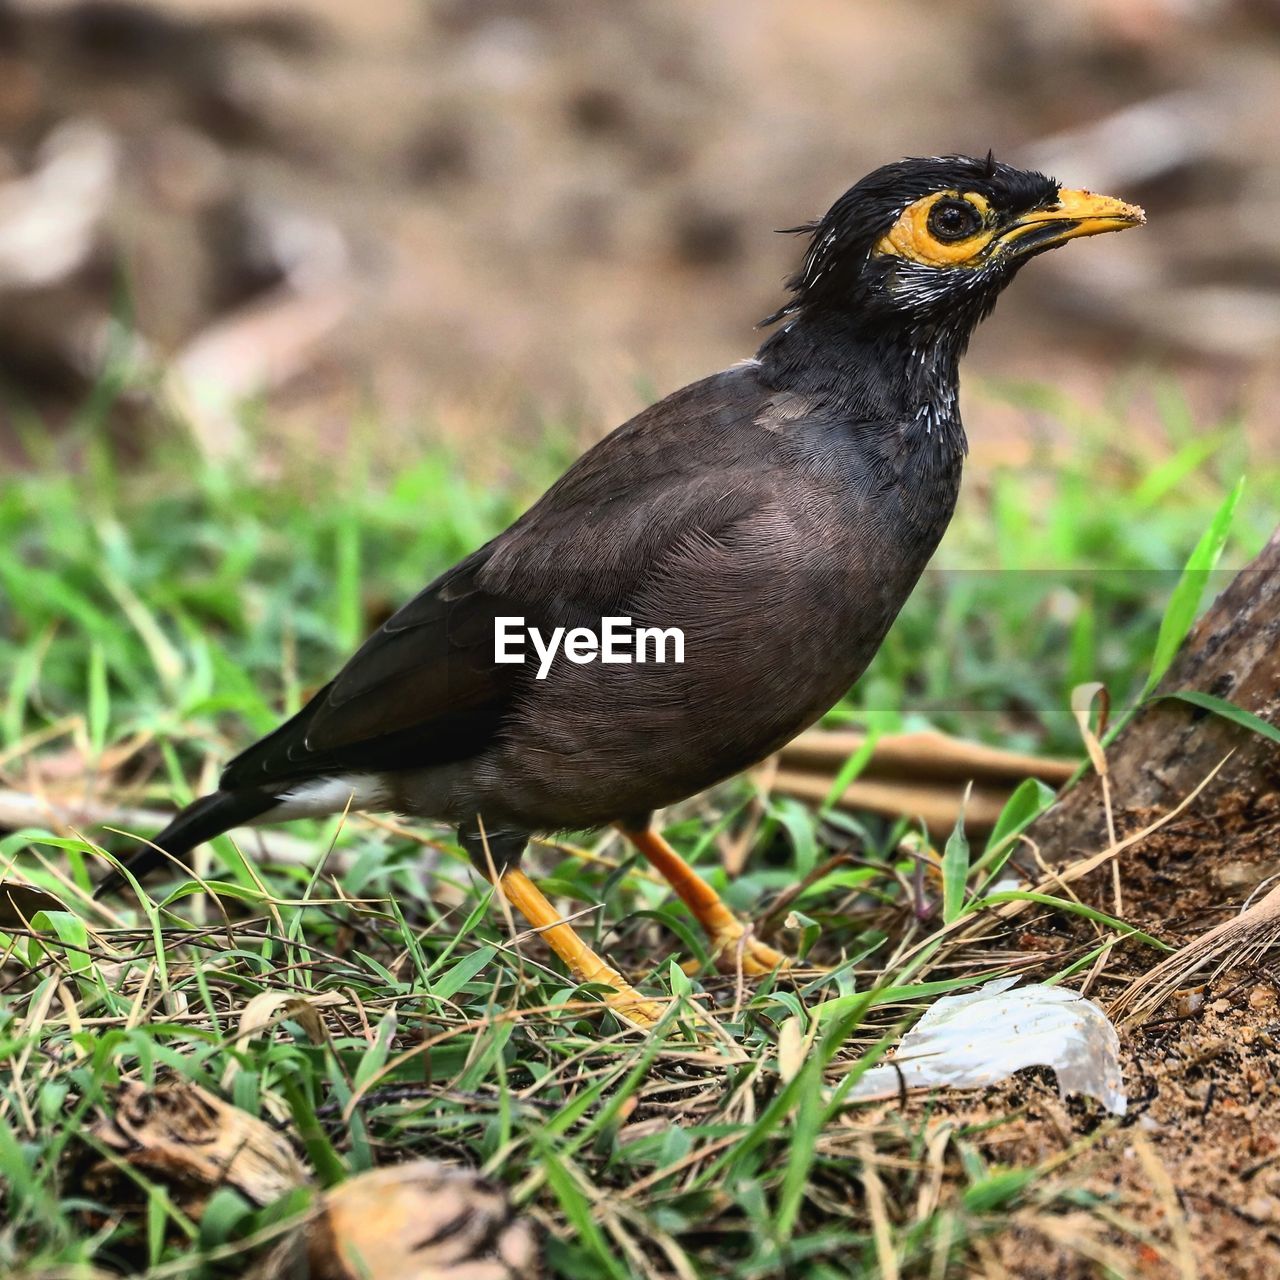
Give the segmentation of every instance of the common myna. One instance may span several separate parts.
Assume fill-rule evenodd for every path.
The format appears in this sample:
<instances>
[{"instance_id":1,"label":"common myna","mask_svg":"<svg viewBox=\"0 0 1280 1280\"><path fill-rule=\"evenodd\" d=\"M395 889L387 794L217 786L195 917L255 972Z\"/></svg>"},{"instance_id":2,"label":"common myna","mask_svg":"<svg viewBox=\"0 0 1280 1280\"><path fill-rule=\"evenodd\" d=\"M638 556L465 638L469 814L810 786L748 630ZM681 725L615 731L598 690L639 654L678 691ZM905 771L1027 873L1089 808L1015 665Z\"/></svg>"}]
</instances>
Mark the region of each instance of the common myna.
<instances>
[{"instance_id":1,"label":"common myna","mask_svg":"<svg viewBox=\"0 0 1280 1280\"><path fill-rule=\"evenodd\" d=\"M958 362L974 329L1025 261L1068 240L1141 224L1142 210L992 160L953 156L890 163L857 183L818 221L799 228L810 240L784 305L763 323L777 326L754 357L670 394L592 447L511 527L435 580L380 628L298 714L230 762L216 792L194 802L126 865L136 876L235 826L367 808L456 823L462 845L565 962L575 979L609 985L608 1003L633 1022L646 1026L660 1010L580 940L518 866L530 835L617 825L662 874L706 929L716 952L756 974L787 963L786 957L758 941L651 825L651 814L765 758L822 715L864 671L935 549L953 513L967 444L958 409ZM98 893L124 883L112 872Z\"/></svg>"}]
</instances>

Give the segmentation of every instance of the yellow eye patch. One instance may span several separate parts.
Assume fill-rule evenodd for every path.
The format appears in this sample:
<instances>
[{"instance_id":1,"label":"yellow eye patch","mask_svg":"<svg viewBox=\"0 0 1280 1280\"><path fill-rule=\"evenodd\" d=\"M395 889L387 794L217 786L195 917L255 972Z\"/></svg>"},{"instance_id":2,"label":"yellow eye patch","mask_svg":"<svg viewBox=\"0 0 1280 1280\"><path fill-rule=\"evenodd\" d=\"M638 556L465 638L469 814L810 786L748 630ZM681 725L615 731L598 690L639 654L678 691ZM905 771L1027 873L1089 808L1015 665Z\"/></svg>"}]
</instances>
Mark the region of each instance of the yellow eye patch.
<instances>
[{"instance_id":1,"label":"yellow eye patch","mask_svg":"<svg viewBox=\"0 0 1280 1280\"><path fill-rule=\"evenodd\" d=\"M905 208L892 228L875 246L876 252L903 257L921 264L935 267L961 265L975 258L991 239L994 230L988 225L989 204L982 196L971 192L943 191L933 193L914 202ZM977 216L975 232L960 239L941 239L930 230L930 219L935 207L943 201L951 203L962 202L972 207Z\"/></svg>"}]
</instances>

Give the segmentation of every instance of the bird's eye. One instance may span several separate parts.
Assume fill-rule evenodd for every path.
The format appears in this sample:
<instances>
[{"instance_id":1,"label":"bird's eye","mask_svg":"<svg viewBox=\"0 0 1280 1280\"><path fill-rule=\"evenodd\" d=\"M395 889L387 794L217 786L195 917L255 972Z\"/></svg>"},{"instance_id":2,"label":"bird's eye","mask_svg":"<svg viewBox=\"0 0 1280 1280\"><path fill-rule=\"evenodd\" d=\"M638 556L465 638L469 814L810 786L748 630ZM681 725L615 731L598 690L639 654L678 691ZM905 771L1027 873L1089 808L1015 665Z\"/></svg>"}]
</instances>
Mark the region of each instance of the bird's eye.
<instances>
[{"instance_id":1,"label":"bird's eye","mask_svg":"<svg viewBox=\"0 0 1280 1280\"><path fill-rule=\"evenodd\" d=\"M929 212L927 223L929 233L938 241L951 242L963 240L973 235L981 226L981 216L975 206L963 199L943 199L933 205Z\"/></svg>"}]
</instances>

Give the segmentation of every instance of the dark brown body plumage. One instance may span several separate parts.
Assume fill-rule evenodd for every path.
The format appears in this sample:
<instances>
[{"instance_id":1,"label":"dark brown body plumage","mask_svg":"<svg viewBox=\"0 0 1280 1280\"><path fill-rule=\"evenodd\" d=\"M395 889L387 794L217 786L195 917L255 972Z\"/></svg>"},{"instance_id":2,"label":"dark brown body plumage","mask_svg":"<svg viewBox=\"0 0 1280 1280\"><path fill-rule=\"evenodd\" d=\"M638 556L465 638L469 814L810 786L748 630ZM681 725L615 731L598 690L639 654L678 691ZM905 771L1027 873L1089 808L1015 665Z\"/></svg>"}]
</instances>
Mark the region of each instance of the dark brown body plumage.
<instances>
[{"instance_id":1,"label":"dark brown body plumage","mask_svg":"<svg viewBox=\"0 0 1280 1280\"><path fill-rule=\"evenodd\" d=\"M488 835L584 829L649 813L760 760L830 708L865 668L934 549L955 505L961 454L954 448L933 464L908 441L908 422L851 422L843 399L772 386L768 364L754 360L685 388L636 416L587 453L511 528L438 580L388 622L298 717L231 765L223 784L234 790L328 773L384 776L389 808L464 824L480 813ZM575 665L560 655L545 680L533 679L535 664L502 668L492 662L494 618L519 615L546 632L557 626L599 628L602 616L629 616L635 624L683 631L684 662Z\"/></svg>"},{"instance_id":2,"label":"dark brown body plumage","mask_svg":"<svg viewBox=\"0 0 1280 1280\"><path fill-rule=\"evenodd\" d=\"M644 626L679 627L685 635L684 663L609 666L557 663L546 681L523 683L509 727L475 763L462 804L526 830L592 827L659 808L759 761L824 713L860 676L908 595L951 515L959 478L959 459L925 476L910 462L911 451L878 460L867 456L882 441L839 422L840 406L770 388L760 365L750 364L695 385L643 413L586 456L519 525L495 544L477 575L479 584L519 601L542 602L554 622L622 613ZM883 463L873 492L863 482L876 461ZM921 483L930 485L926 515L918 513Z\"/></svg>"},{"instance_id":3,"label":"dark brown body plumage","mask_svg":"<svg viewBox=\"0 0 1280 1280\"><path fill-rule=\"evenodd\" d=\"M378 631L300 713L230 764L217 792L186 809L155 842L174 855L238 823L340 811L350 803L450 821L477 858L481 823L497 864L513 862L531 833L590 828L614 821L642 830L650 813L761 760L825 712L863 672L939 542L956 503L965 443L958 412L957 366L970 334L1023 260L1066 238L1140 220L1140 211L1084 193L1061 193L1052 180L987 161L951 157L889 165L855 185L817 225L778 327L753 359L677 391L619 428L586 454L514 525L436 580ZM538 629L599 627L608 615L684 633L684 663L574 664L561 653L544 681L535 679L536 662L512 667L494 661L495 618L519 615ZM145 849L131 861L142 872L157 856Z\"/></svg>"}]
</instances>

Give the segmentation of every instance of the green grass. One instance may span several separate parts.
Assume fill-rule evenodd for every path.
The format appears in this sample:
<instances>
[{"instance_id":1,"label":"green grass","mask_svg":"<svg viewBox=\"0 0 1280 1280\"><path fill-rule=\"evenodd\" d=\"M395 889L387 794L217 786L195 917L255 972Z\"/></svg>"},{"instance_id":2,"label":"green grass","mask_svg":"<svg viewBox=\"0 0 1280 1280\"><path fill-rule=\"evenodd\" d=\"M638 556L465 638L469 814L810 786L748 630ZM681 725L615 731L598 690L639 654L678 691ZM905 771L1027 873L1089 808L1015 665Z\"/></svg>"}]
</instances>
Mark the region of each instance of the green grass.
<instances>
[{"instance_id":1,"label":"green grass","mask_svg":"<svg viewBox=\"0 0 1280 1280\"><path fill-rule=\"evenodd\" d=\"M104 917L82 897L102 865L86 840L31 830L0 836L0 861L65 903L0 936L0 1274L64 1274L81 1262L123 1274L238 1276L235 1242L275 1228L300 1205L253 1206L225 1188L196 1223L157 1181L134 1174L138 1212L122 1213L85 1173L104 1158L89 1124L120 1078L177 1073L287 1126L324 1184L412 1154L465 1162L490 1172L545 1229L550 1270L558 1276L873 1276L890 1249L904 1274L947 1276L1015 1212L1048 1212L1082 1198L1036 1173L989 1164L980 1131L960 1125L930 1154L919 1117L849 1103L848 1086L930 998L992 972L930 931L965 923L1039 793L1020 792L992 843L949 841L926 921L913 912L904 825L815 815L793 802L757 799L741 780L672 813L668 835L742 911L760 917L774 898L856 835L860 861L834 866L788 905L798 927L787 938L835 967L799 981L746 987L704 971L690 979L667 956L706 958L688 916L612 837L587 842L597 858L545 847L529 860L547 891L588 912L578 924L652 991L712 1003L721 1037L709 1043L678 1017L648 1041L625 1035L524 938L513 939L446 831L407 834L358 819L294 826L328 867L252 866L225 837L197 865L224 889L223 909L174 876L148 886L158 897ZM87 419L76 471L53 458L0 484L0 786L72 784L104 803L165 808L208 787L220 762L299 703L382 615L520 511L563 464L557 451L510 458L511 484L491 487L438 449L386 478L357 464L270 481L201 466L173 445L140 469L110 463ZM886 730L926 723L1007 745L1079 754L1069 690L1099 679L1120 705L1140 693L1205 574L1178 590L1181 570L1246 470L1224 563L1241 564L1266 538L1278 474L1245 455L1238 428L1193 429L1167 391L1168 446L1141 444L1123 429L1123 405L1093 420L1021 388L1022 401L1060 422L1066 455L969 484L941 554L867 676L832 717ZM249 1039L237 1034L244 1007L262 992L341 997L316 1026L294 1016ZM759 818L746 871L730 884L719 867L717 838ZM931 1158L943 1162L947 1192L937 1203L923 1193ZM128 838L95 832L108 849L127 851ZM812 1043L798 1059L782 1047L798 1035Z\"/></svg>"}]
</instances>

